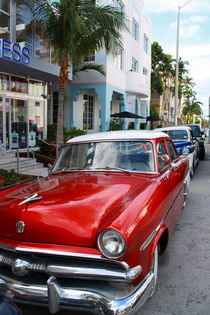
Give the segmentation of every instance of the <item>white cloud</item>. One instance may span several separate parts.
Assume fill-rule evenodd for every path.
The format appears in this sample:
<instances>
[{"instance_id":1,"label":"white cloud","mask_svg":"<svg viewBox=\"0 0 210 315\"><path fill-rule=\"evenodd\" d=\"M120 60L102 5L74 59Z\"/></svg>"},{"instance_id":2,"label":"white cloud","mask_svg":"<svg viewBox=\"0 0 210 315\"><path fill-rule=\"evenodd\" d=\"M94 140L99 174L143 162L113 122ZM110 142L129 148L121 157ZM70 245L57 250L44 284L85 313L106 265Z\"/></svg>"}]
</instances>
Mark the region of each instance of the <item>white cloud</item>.
<instances>
[{"instance_id":1,"label":"white cloud","mask_svg":"<svg viewBox=\"0 0 210 315\"><path fill-rule=\"evenodd\" d=\"M178 10L178 6L183 6L188 1L180 0L169 0L171 1L165 0L145 0L144 3L145 8L147 12L151 13L155 13L170 12L177 12ZM210 12L210 1L208 0L193 0L181 9L185 11L185 12L198 13L205 13Z\"/></svg>"},{"instance_id":2,"label":"white cloud","mask_svg":"<svg viewBox=\"0 0 210 315\"><path fill-rule=\"evenodd\" d=\"M210 19L205 15L194 15L184 19L180 19L180 38L189 39L194 39L199 38L200 33L202 24L208 22ZM172 23L171 23L168 36L175 33L177 29L177 21Z\"/></svg>"}]
</instances>

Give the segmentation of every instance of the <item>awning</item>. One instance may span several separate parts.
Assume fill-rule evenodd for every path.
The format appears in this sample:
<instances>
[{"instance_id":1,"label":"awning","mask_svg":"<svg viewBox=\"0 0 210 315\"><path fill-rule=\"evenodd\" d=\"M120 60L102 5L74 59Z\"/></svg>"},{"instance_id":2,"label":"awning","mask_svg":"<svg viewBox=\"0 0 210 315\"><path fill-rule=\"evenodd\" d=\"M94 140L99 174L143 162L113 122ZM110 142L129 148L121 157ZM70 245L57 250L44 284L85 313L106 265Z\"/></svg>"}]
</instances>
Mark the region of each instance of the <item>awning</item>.
<instances>
[{"instance_id":1,"label":"awning","mask_svg":"<svg viewBox=\"0 0 210 315\"><path fill-rule=\"evenodd\" d=\"M145 119L145 117L126 111L124 111L122 112L116 113L111 115L111 117L120 118L128 118L141 119Z\"/></svg>"}]
</instances>

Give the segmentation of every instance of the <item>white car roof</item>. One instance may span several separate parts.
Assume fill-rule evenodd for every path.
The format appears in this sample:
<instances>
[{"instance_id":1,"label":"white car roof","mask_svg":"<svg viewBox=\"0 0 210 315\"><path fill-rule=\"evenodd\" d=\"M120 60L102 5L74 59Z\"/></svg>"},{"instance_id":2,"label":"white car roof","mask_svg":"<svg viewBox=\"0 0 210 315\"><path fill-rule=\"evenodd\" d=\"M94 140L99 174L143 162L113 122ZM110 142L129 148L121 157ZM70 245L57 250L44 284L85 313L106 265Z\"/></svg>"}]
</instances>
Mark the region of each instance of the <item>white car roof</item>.
<instances>
[{"instance_id":1,"label":"white car roof","mask_svg":"<svg viewBox=\"0 0 210 315\"><path fill-rule=\"evenodd\" d=\"M151 130L121 130L119 131L112 131L96 133L89 134L76 137L73 138L67 141L67 143L80 142L90 141L107 140L114 140L139 139L148 140L152 139L163 138L169 138L169 136L163 132L159 132Z\"/></svg>"},{"instance_id":2,"label":"white car roof","mask_svg":"<svg viewBox=\"0 0 210 315\"><path fill-rule=\"evenodd\" d=\"M191 130L191 127L187 126L183 126L182 125L178 126L176 126L166 127L153 129L156 131L160 131L175 130L187 130L185 131Z\"/></svg>"}]
</instances>

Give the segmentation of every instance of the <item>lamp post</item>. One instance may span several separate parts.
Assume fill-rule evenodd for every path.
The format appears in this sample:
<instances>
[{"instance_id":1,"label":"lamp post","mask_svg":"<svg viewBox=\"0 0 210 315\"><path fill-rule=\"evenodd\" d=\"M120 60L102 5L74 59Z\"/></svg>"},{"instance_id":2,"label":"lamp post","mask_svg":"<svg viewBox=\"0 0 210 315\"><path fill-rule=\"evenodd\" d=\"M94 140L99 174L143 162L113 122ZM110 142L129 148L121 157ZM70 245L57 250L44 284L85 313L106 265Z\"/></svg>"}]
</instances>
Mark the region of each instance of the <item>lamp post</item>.
<instances>
[{"instance_id":1,"label":"lamp post","mask_svg":"<svg viewBox=\"0 0 210 315\"><path fill-rule=\"evenodd\" d=\"M180 10L184 7L190 2L193 0L188 0L184 5L180 6L178 6L178 10L177 25L177 33L176 50L176 68L175 85L175 100L174 115L174 119L175 127L177 124L177 120L178 102L178 90L179 72L179 35L180 17Z\"/></svg>"}]
</instances>

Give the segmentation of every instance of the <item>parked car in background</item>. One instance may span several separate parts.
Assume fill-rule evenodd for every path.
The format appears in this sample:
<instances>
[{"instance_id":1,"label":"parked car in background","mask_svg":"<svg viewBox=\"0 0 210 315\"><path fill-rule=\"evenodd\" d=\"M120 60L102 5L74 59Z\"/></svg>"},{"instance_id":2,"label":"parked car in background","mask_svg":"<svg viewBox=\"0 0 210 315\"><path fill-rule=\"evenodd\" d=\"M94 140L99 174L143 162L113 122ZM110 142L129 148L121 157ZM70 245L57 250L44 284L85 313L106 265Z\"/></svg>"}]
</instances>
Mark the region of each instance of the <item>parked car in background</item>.
<instances>
[{"instance_id":1,"label":"parked car in background","mask_svg":"<svg viewBox=\"0 0 210 315\"><path fill-rule=\"evenodd\" d=\"M0 294L0 314L3 315L21 315L22 313L18 308L11 300Z\"/></svg>"},{"instance_id":2,"label":"parked car in background","mask_svg":"<svg viewBox=\"0 0 210 315\"><path fill-rule=\"evenodd\" d=\"M12 296L19 303L28 303L49 306L49 311L54 314L61 308L69 309L90 310L97 314L137 314L138 310L153 293L156 285L158 270L158 255L165 251L177 219L186 201L187 189L186 179L189 173L189 163L187 158L179 156L170 137L162 132L129 130L90 134L73 138L65 144L49 176L13 186L0 191L0 255L1 259L0 272L0 292L6 296Z\"/></svg>"},{"instance_id":3,"label":"parked car in background","mask_svg":"<svg viewBox=\"0 0 210 315\"><path fill-rule=\"evenodd\" d=\"M199 145L197 140L193 139L192 131L190 127L184 126L175 126L171 127L167 127L155 129L158 131L162 131L168 134L172 139L179 155L181 156L185 156L187 155L189 159L190 172L191 178L193 175L195 166L198 164L199 160Z\"/></svg>"},{"instance_id":4,"label":"parked car in background","mask_svg":"<svg viewBox=\"0 0 210 315\"><path fill-rule=\"evenodd\" d=\"M199 143L199 158L200 160L204 160L205 158L205 141L202 137L202 134L201 129L199 124L189 124L185 126L188 126L192 129L192 133L195 140L196 138Z\"/></svg>"}]
</instances>

